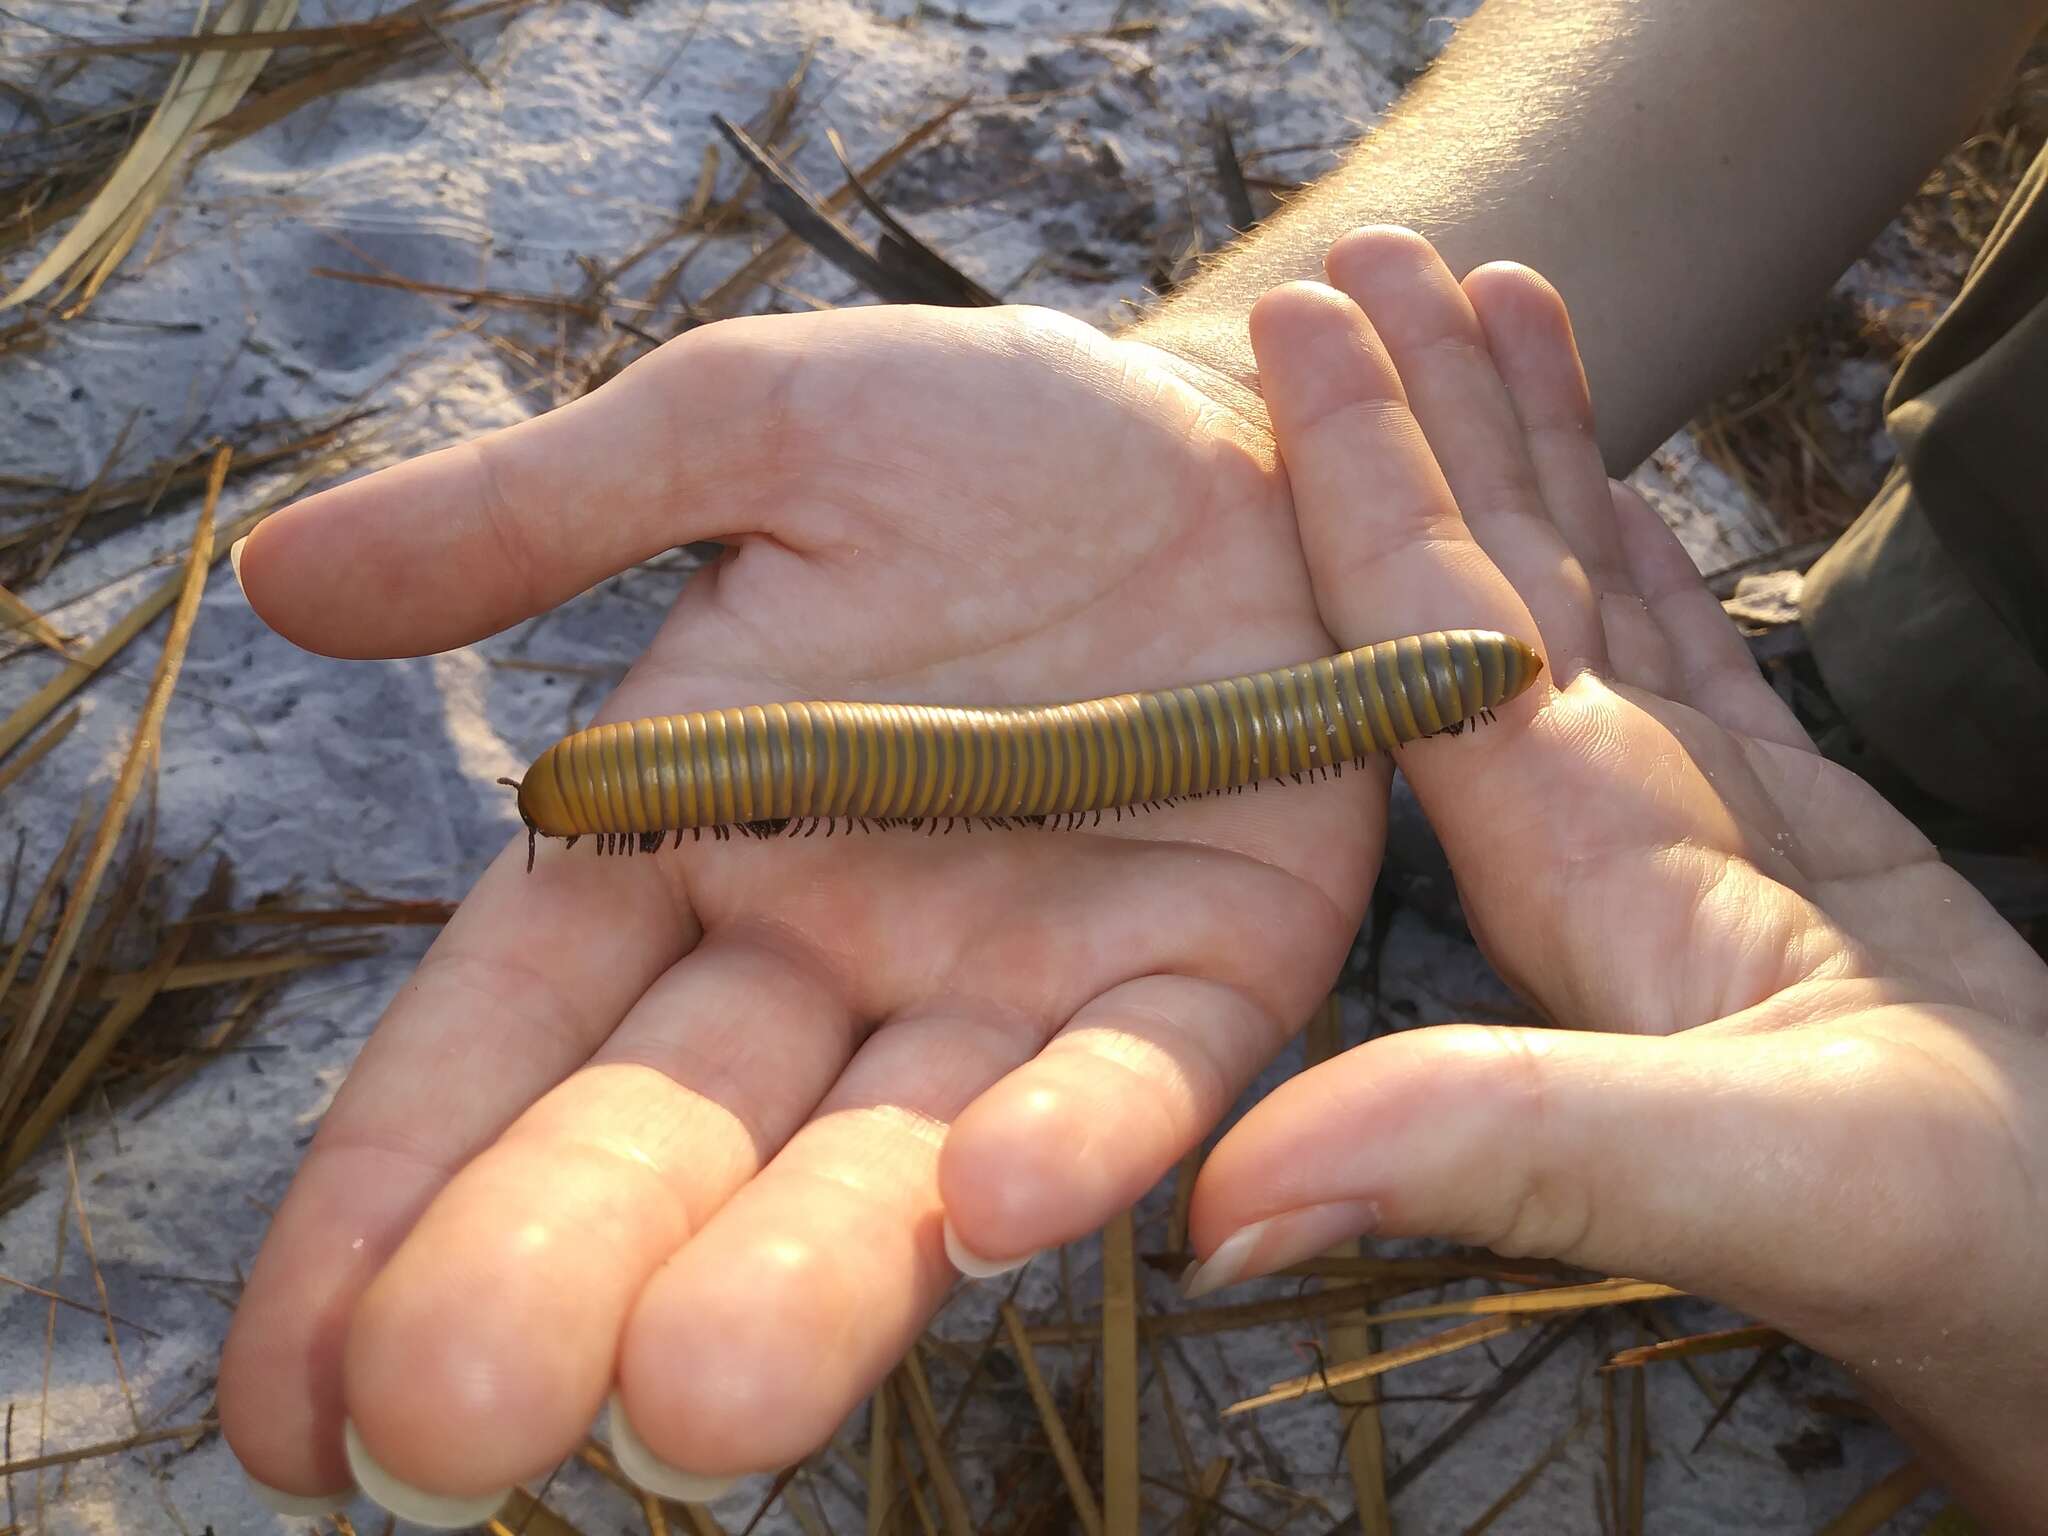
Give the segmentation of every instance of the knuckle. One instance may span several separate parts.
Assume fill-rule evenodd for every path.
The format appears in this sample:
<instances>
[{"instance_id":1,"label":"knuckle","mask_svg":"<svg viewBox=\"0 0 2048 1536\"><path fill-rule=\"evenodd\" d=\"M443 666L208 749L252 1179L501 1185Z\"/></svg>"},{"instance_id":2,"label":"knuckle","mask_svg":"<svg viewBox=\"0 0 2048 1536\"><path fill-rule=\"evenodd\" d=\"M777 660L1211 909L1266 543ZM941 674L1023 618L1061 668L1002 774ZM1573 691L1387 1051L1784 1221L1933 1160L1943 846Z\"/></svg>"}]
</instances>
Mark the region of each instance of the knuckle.
<instances>
[{"instance_id":1,"label":"knuckle","mask_svg":"<svg viewBox=\"0 0 2048 1536\"><path fill-rule=\"evenodd\" d=\"M1593 1233L1595 1214L1589 1186L1579 1172L1560 1157L1552 1128L1552 1085L1547 1053L1531 1031L1505 1026L1474 1026L1481 1049L1472 1053L1471 1065L1498 1101L1490 1120L1500 1135L1507 1172L1490 1204L1483 1206L1474 1240L1507 1257L1567 1258L1584 1251Z\"/></svg>"}]
</instances>

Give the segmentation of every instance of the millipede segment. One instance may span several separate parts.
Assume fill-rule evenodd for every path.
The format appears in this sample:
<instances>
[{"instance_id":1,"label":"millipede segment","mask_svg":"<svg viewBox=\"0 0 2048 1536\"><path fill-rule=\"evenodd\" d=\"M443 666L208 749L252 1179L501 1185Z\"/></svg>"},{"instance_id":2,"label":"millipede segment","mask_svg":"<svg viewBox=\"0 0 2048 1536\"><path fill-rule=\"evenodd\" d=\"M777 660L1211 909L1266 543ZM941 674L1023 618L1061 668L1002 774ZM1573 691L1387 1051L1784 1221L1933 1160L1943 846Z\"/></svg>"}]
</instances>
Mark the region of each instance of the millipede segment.
<instances>
[{"instance_id":1,"label":"millipede segment","mask_svg":"<svg viewBox=\"0 0 2048 1536\"><path fill-rule=\"evenodd\" d=\"M1523 642L1498 632L1465 629L1406 637L1291 666L1206 683L1049 706L980 708L840 702L751 705L600 725L568 736L543 753L518 785L520 812L535 835L574 839L593 835L606 851L652 851L667 834L830 835L835 828L1061 825L1284 779L1327 773L1422 737L1461 730L1525 690L1543 668L1540 656Z\"/></svg>"}]
</instances>

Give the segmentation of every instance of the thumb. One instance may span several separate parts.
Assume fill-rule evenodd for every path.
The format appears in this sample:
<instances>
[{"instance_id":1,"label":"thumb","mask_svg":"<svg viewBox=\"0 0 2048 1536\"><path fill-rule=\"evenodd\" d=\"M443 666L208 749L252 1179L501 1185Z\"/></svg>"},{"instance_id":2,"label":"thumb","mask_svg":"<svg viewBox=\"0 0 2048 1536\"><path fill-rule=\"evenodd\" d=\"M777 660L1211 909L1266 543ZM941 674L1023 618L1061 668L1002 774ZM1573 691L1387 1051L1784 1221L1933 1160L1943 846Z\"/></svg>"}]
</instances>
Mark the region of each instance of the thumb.
<instances>
[{"instance_id":1,"label":"thumb","mask_svg":"<svg viewBox=\"0 0 2048 1536\"><path fill-rule=\"evenodd\" d=\"M422 655L473 642L564 601L635 563L686 543L764 532L787 535L777 497L790 466L776 455L778 439L803 436L807 423L788 402L793 374L806 365L807 316L725 321L690 332L642 359L589 396L529 420L388 468L301 501L266 520L235 552L235 572L258 615L293 643L322 654L354 659Z\"/></svg>"},{"instance_id":2,"label":"thumb","mask_svg":"<svg viewBox=\"0 0 2048 1536\"><path fill-rule=\"evenodd\" d=\"M1202 1261L1186 1282L1192 1296L1304 1260L1351 1235L1432 1236L1680 1287L1734 1305L1829 1348L1877 1297L1926 1278L1905 1273L1941 1254L1958 1181L1973 1160L1954 1151L1977 1140L1949 1121L1970 1112L1913 1080L1901 1053L1876 1036L1707 1032L1660 1038L1458 1024L1383 1037L1294 1078L1254 1108L1215 1148L1196 1184L1190 1229Z\"/></svg>"}]
</instances>

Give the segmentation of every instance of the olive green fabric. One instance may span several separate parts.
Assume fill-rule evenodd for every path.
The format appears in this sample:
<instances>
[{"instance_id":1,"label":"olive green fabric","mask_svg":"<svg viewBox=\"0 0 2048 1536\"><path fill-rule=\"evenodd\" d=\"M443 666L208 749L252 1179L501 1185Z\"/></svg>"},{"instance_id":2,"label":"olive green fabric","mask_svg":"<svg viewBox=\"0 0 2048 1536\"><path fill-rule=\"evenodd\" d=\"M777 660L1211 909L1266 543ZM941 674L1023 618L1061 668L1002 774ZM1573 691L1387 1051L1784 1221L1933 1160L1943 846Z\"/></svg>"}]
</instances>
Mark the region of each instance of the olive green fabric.
<instances>
[{"instance_id":1,"label":"olive green fabric","mask_svg":"<svg viewBox=\"0 0 2048 1536\"><path fill-rule=\"evenodd\" d=\"M1906 357L1886 396L1887 426L1899 450L1899 465L1863 516L1809 573L1802 602L1806 631L1828 692L1866 742L1923 790L1952 806L2016 826L2048 829L2048 153L2041 155L2016 189L1947 314Z\"/></svg>"}]
</instances>

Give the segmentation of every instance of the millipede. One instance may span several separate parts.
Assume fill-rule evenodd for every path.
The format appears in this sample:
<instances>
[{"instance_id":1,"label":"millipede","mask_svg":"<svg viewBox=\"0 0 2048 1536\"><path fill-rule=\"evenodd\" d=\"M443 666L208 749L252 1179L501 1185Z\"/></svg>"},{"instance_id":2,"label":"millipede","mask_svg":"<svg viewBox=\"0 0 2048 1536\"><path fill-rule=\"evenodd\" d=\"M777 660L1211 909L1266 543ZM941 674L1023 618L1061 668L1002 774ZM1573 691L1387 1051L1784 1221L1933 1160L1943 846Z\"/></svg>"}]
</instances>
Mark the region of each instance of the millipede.
<instances>
[{"instance_id":1,"label":"millipede","mask_svg":"<svg viewBox=\"0 0 2048 1536\"><path fill-rule=\"evenodd\" d=\"M1325 776L1416 739L1462 731L1526 689L1542 670L1542 658L1521 640L1489 630L1455 629L1390 640L1315 660L1215 681L1053 705L1000 707L838 702L765 703L609 723L570 734L545 751L514 786L529 835L528 868L536 838L596 839L601 852L652 852L666 835L807 835L847 828L1062 827L1275 781Z\"/></svg>"}]
</instances>

